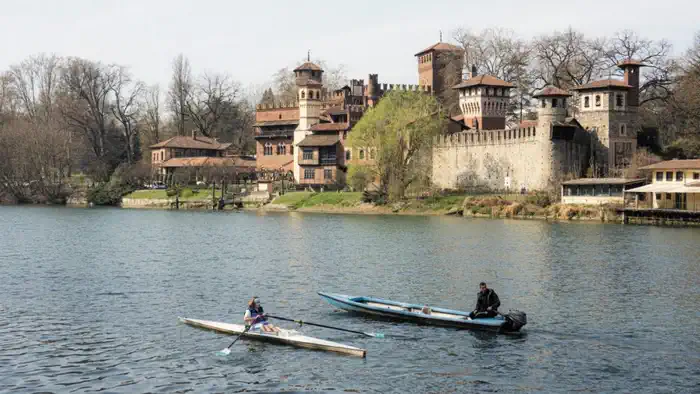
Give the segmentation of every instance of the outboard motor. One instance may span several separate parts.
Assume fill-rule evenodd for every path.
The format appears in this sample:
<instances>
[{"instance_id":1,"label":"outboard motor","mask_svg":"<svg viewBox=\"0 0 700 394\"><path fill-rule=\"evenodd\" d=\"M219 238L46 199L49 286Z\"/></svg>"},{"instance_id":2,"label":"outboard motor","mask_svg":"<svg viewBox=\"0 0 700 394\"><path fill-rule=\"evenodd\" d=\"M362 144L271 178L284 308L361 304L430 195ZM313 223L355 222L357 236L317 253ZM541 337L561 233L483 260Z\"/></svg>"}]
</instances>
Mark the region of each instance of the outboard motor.
<instances>
[{"instance_id":1,"label":"outboard motor","mask_svg":"<svg viewBox=\"0 0 700 394\"><path fill-rule=\"evenodd\" d=\"M509 313L504 315L506 322L506 331L519 331L523 326L527 324L527 320L526 313L517 310L515 311L509 311Z\"/></svg>"}]
</instances>

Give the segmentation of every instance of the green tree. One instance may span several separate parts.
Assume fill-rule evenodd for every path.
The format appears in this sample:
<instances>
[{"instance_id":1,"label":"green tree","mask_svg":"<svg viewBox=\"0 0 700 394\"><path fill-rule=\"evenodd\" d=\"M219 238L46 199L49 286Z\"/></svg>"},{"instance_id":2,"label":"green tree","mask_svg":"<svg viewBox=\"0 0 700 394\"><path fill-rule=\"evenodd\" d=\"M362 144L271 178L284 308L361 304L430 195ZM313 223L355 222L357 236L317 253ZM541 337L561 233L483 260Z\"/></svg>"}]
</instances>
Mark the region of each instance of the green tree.
<instances>
[{"instance_id":1,"label":"green tree","mask_svg":"<svg viewBox=\"0 0 700 394\"><path fill-rule=\"evenodd\" d=\"M420 92L399 90L388 93L377 106L369 110L355 126L349 138L348 145L352 147L364 147L373 148L376 152L373 162L368 166L379 180L381 192L385 193L392 202L404 198L407 188L415 183L421 183L429 177L432 141L445 128L445 117L435 97Z\"/></svg>"},{"instance_id":2,"label":"green tree","mask_svg":"<svg viewBox=\"0 0 700 394\"><path fill-rule=\"evenodd\" d=\"M362 165L351 165L348 171L348 185L352 187L355 191L364 191L367 186L373 181L374 171L370 166Z\"/></svg>"}]
</instances>

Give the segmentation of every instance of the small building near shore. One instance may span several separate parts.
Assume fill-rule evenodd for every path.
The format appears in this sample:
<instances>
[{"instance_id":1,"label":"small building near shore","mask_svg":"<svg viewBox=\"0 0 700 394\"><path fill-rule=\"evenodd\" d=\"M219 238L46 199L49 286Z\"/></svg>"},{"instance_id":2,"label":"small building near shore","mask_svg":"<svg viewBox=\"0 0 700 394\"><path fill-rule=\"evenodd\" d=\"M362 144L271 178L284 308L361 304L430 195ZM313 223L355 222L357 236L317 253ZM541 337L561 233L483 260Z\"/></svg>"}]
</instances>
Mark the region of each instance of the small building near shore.
<instances>
[{"instance_id":1,"label":"small building near shore","mask_svg":"<svg viewBox=\"0 0 700 394\"><path fill-rule=\"evenodd\" d=\"M690 160L674 160L664 161L640 168L640 170L647 170L652 172L652 183L644 186L629 189L625 192L635 197L635 208L641 209L664 210L671 210L700 212L700 158Z\"/></svg>"},{"instance_id":2,"label":"small building near shore","mask_svg":"<svg viewBox=\"0 0 700 394\"><path fill-rule=\"evenodd\" d=\"M624 202L624 193L627 189L634 188L644 185L645 179L607 178L581 178L563 182L561 192L561 199L563 204L571 204L600 205L605 204L622 205Z\"/></svg>"},{"instance_id":3,"label":"small building near shore","mask_svg":"<svg viewBox=\"0 0 700 394\"><path fill-rule=\"evenodd\" d=\"M194 130L191 136L176 136L166 140L150 146L151 152L151 162L155 175L163 181L169 183L173 180L173 176L178 172L182 173L184 181L189 183L202 180L206 181L208 177L216 175L221 177L228 176L234 177L240 174L255 174L256 162L255 157L234 155L230 148L232 143L222 143L213 138L201 136Z\"/></svg>"}]
</instances>

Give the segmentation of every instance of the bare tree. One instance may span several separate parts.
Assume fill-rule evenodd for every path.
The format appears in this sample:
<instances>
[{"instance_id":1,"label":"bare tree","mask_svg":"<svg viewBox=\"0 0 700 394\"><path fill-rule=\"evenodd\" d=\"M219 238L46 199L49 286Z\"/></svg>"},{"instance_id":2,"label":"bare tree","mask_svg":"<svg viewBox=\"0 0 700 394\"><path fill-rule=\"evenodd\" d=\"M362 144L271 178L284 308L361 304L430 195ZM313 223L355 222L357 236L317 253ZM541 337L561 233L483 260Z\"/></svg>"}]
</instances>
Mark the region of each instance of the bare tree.
<instances>
[{"instance_id":1,"label":"bare tree","mask_svg":"<svg viewBox=\"0 0 700 394\"><path fill-rule=\"evenodd\" d=\"M8 75L10 87L14 92L23 113L31 119L35 120L39 117L46 118L50 117L54 107L54 103L60 83L59 74L61 63L61 59L53 55L47 56L42 54L28 59L17 65L11 66Z\"/></svg>"},{"instance_id":2,"label":"bare tree","mask_svg":"<svg viewBox=\"0 0 700 394\"><path fill-rule=\"evenodd\" d=\"M239 94L240 89L237 83L234 82L227 76L219 74L207 74L205 73L194 88L186 101L186 113L193 123L199 132L205 136L212 137L214 136L221 121L232 109L232 107Z\"/></svg>"},{"instance_id":3,"label":"bare tree","mask_svg":"<svg viewBox=\"0 0 700 394\"><path fill-rule=\"evenodd\" d=\"M181 53L173 62L173 74L169 91L169 108L174 115L178 133L180 135L185 135L185 131L187 116L187 102L192 90L192 84L190 64L187 58Z\"/></svg>"},{"instance_id":4,"label":"bare tree","mask_svg":"<svg viewBox=\"0 0 700 394\"><path fill-rule=\"evenodd\" d=\"M118 76L118 68L113 66L105 66L101 64L78 58L69 59L62 73L62 82L65 90L60 107L62 116L67 125L83 136L87 140L95 158L100 162L101 174L95 174L100 177L107 178L111 167L115 167L118 161L109 150L110 134L115 129L111 123L111 96Z\"/></svg>"},{"instance_id":5,"label":"bare tree","mask_svg":"<svg viewBox=\"0 0 700 394\"><path fill-rule=\"evenodd\" d=\"M479 74L488 74L516 85L515 94L508 109L512 119L521 121L530 104L531 97L535 89L533 85L534 77L534 72L529 66L532 59L532 47L524 40L516 36L513 31L499 28L486 29L478 33L462 28L455 31L452 36L465 50L465 64L466 71L470 71L471 67L475 67Z\"/></svg>"},{"instance_id":6,"label":"bare tree","mask_svg":"<svg viewBox=\"0 0 700 394\"><path fill-rule=\"evenodd\" d=\"M138 133L138 118L140 110L140 104L139 100L145 90L143 83L133 81L129 72L125 68L121 67L115 70L114 81L111 87L114 97L114 105L111 106L111 111L116 120L121 124L120 130L123 137L127 163L130 164L134 163L139 152L135 152L136 140Z\"/></svg>"},{"instance_id":7,"label":"bare tree","mask_svg":"<svg viewBox=\"0 0 700 394\"><path fill-rule=\"evenodd\" d=\"M158 85L154 85L143 90L143 101L145 108L143 114L144 132L146 139L148 145L155 144L161 140L161 126L160 97L160 88Z\"/></svg>"},{"instance_id":8,"label":"bare tree","mask_svg":"<svg viewBox=\"0 0 700 394\"><path fill-rule=\"evenodd\" d=\"M670 43L665 40L655 41L643 38L633 31L626 30L615 34L611 39L598 39L594 45L598 53L602 55L603 72L607 71L609 75L621 75L623 71L616 66L620 63L629 59L641 62L645 65L640 88L640 105L659 100L668 100L672 93L673 78L672 74L675 67L675 62L670 56L672 48Z\"/></svg>"}]
</instances>

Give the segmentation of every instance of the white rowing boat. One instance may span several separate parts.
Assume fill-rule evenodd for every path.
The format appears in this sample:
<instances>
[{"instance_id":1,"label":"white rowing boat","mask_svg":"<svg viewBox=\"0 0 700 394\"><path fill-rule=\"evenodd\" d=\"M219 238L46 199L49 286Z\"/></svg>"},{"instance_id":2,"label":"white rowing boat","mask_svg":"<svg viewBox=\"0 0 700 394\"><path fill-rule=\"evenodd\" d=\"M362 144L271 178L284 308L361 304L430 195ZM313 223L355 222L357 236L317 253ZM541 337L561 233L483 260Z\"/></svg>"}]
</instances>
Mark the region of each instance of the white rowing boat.
<instances>
[{"instance_id":1,"label":"white rowing boat","mask_svg":"<svg viewBox=\"0 0 700 394\"><path fill-rule=\"evenodd\" d=\"M303 335L295 330L288 330L280 328L280 332L271 333L263 332L246 332L243 337L251 339L293 346L308 349L329 351L362 357L366 357L366 350L359 348L339 343ZM212 330L223 333L235 335L241 334L245 329L244 325L185 318L180 317L179 320L184 323L193 326Z\"/></svg>"}]
</instances>

